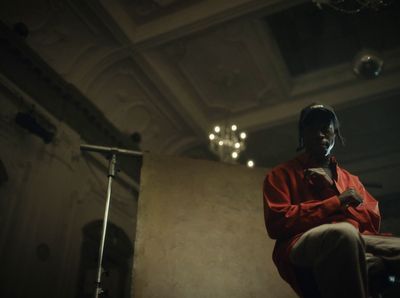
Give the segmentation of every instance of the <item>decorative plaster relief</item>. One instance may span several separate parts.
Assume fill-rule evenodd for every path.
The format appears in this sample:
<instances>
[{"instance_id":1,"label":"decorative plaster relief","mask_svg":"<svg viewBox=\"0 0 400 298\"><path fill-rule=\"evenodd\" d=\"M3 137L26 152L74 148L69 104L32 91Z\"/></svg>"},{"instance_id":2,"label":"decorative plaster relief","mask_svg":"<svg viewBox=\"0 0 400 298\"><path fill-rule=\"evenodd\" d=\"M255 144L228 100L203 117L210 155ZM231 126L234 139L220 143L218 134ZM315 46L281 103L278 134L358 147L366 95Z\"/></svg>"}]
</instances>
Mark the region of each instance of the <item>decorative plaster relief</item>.
<instances>
[{"instance_id":1,"label":"decorative plaster relief","mask_svg":"<svg viewBox=\"0 0 400 298\"><path fill-rule=\"evenodd\" d=\"M133 71L128 69L126 65L130 61L124 60L111 65L96 77L90 86L92 87L88 92L90 96L109 119L123 132L129 134L138 131L142 133L151 126L155 124L152 121L152 113L146 105L148 100L147 96L137 83ZM133 113L134 116L129 116Z\"/></svg>"},{"instance_id":2,"label":"decorative plaster relief","mask_svg":"<svg viewBox=\"0 0 400 298\"><path fill-rule=\"evenodd\" d=\"M222 108L226 109L228 113L236 113L258 108L262 104L274 103L276 97L272 78L268 69L259 68L259 60L264 57L258 57L251 48L256 41L257 35L252 34L251 27L246 23L241 22L227 25L191 38L172 43L161 49L167 58L171 60L200 96L206 111L210 111Z\"/></svg>"},{"instance_id":3,"label":"decorative plaster relief","mask_svg":"<svg viewBox=\"0 0 400 298\"><path fill-rule=\"evenodd\" d=\"M12 25L18 22L24 22L28 27L31 32L42 30L51 20L57 17L57 13L65 10L65 1L55 0L41 0L35 1L16 0L12 1L2 1L1 5L0 14L2 19L8 24Z\"/></svg>"},{"instance_id":4,"label":"decorative plaster relief","mask_svg":"<svg viewBox=\"0 0 400 298\"><path fill-rule=\"evenodd\" d=\"M122 57L122 59L111 63L102 69L92 80L87 91L88 95L109 120L122 132L128 135L138 131L142 136L142 141L141 148L148 150L154 150L157 152L162 149L161 145L164 141L164 136L168 136L176 133L172 123L168 119L152 102L146 90L142 87L141 78L139 78L135 71L136 66L130 58Z\"/></svg>"},{"instance_id":5,"label":"decorative plaster relief","mask_svg":"<svg viewBox=\"0 0 400 298\"><path fill-rule=\"evenodd\" d=\"M116 111L111 119L116 126L123 132L127 134L131 134L134 132L145 132L151 128L153 119L151 112L146 105L142 104L133 104L126 106L126 108L122 107L120 111Z\"/></svg>"},{"instance_id":6,"label":"decorative plaster relief","mask_svg":"<svg viewBox=\"0 0 400 298\"><path fill-rule=\"evenodd\" d=\"M136 23L141 24L149 22L161 17L176 13L192 5L201 0L148 0L130 1L122 0L121 3L124 8L129 12Z\"/></svg>"},{"instance_id":7,"label":"decorative plaster relief","mask_svg":"<svg viewBox=\"0 0 400 298\"><path fill-rule=\"evenodd\" d=\"M91 20L86 20L83 14L78 15L69 2L56 0L46 1L32 2L22 1L18 4L14 3L5 6L5 10L1 15L11 27L15 22L22 22L26 24L29 30L29 34L27 38L27 43L52 67L59 73L66 77L74 77L74 72L85 73L85 65L87 68L87 63L104 56L104 52L109 52L111 48L118 47L112 39L108 37L108 32L97 33L92 31L91 26ZM81 82L77 80L73 82L80 88Z\"/></svg>"},{"instance_id":8,"label":"decorative plaster relief","mask_svg":"<svg viewBox=\"0 0 400 298\"><path fill-rule=\"evenodd\" d=\"M153 0L153 2L155 2L160 6L165 7L170 5L174 3L180 2L184 2L186 1L178 0Z\"/></svg>"},{"instance_id":9,"label":"decorative plaster relief","mask_svg":"<svg viewBox=\"0 0 400 298\"><path fill-rule=\"evenodd\" d=\"M163 50L170 60L171 59L174 63L178 64L186 57L188 44L187 46L187 39L182 39L171 43L163 48Z\"/></svg>"}]
</instances>

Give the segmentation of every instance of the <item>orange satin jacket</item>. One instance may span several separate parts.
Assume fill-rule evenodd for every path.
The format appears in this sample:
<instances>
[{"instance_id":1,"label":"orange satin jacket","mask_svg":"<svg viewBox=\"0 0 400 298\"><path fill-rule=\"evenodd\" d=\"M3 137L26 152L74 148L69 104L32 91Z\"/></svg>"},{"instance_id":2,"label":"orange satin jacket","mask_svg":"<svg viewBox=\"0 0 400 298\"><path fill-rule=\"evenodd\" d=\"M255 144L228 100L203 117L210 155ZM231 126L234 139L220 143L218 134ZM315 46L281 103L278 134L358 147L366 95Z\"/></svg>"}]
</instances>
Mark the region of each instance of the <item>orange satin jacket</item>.
<instances>
[{"instance_id":1,"label":"orange satin jacket","mask_svg":"<svg viewBox=\"0 0 400 298\"><path fill-rule=\"evenodd\" d=\"M307 154L303 153L292 160L273 168L266 176L264 183L263 195L265 223L269 236L276 241L272 259L276 265L281 276L298 292L298 288L292 266L289 261L289 253L294 244L305 231L322 224L347 221L364 234L378 234L380 225L380 214L377 201L367 192L357 176L351 174L338 166L335 158L331 156L331 167L334 178L334 184L330 185L322 176L314 178L308 178L303 174L306 169L316 167L310 161ZM363 203L356 207L342 208L338 196L349 187L353 187L363 197Z\"/></svg>"}]
</instances>

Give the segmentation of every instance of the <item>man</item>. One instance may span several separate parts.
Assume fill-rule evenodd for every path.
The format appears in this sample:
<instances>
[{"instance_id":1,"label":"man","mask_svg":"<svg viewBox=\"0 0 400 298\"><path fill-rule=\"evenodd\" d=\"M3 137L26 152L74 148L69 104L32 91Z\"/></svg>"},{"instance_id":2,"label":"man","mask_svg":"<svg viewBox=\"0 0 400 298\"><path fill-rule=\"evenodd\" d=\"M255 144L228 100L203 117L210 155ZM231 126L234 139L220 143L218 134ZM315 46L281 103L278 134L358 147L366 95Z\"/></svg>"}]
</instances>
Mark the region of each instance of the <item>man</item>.
<instances>
[{"instance_id":1,"label":"man","mask_svg":"<svg viewBox=\"0 0 400 298\"><path fill-rule=\"evenodd\" d=\"M306 287L302 275L308 273L312 274L315 289L312 297L335 298L365 298L369 296L368 281L372 276L381 277L400 273L400 239L379 235L380 215L377 201L367 192L358 178L340 167L331 153L337 137L343 143L339 128L339 121L333 109L327 105L313 104L302 110L299 122L299 150L306 149L303 153L292 160L276 167L267 174L264 183L264 211L266 227L270 237L276 240L273 258L280 274L300 296L305 297Z\"/></svg>"}]
</instances>

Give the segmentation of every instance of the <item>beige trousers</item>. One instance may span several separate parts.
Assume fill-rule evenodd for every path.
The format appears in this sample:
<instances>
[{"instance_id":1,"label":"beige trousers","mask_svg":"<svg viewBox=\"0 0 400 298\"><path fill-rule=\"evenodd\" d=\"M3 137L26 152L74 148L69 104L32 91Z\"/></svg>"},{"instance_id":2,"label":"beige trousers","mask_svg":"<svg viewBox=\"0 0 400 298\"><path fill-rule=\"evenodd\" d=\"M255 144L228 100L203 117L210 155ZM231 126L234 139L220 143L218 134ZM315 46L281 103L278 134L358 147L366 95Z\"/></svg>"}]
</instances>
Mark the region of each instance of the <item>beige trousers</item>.
<instances>
[{"instance_id":1,"label":"beige trousers","mask_svg":"<svg viewBox=\"0 0 400 298\"><path fill-rule=\"evenodd\" d=\"M389 273L400 276L400 238L381 236L369 236L361 235L354 226L348 223L337 223L333 224L325 224L311 229L302 235L298 241L292 249L290 256L292 263L297 266L311 268L320 293L323 298L364 298L368 297L368 281L367 262L382 261Z\"/></svg>"}]
</instances>

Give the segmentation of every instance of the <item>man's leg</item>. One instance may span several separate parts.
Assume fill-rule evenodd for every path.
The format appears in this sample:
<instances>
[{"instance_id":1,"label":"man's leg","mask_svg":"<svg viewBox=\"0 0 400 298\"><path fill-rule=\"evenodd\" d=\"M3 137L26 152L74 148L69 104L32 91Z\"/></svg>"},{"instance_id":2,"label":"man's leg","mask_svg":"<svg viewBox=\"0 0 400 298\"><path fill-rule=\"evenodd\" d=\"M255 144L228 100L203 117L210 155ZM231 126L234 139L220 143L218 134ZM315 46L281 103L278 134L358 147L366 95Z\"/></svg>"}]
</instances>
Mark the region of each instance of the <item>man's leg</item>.
<instances>
[{"instance_id":1,"label":"man's leg","mask_svg":"<svg viewBox=\"0 0 400 298\"><path fill-rule=\"evenodd\" d=\"M367 235L361 235L365 243L366 252L371 254L382 259L387 269L388 273L393 275L400 276L400 238L396 237L381 236Z\"/></svg>"},{"instance_id":2,"label":"man's leg","mask_svg":"<svg viewBox=\"0 0 400 298\"><path fill-rule=\"evenodd\" d=\"M337 223L335 224L325 224L312 229L304 233L292 249L290 257L292 262L295 266L311 268L318 286L319 291L323 298L367 298L367 270L366 266L364 242L359 233L350 223Z\"/></svg>"}]
</instances>

